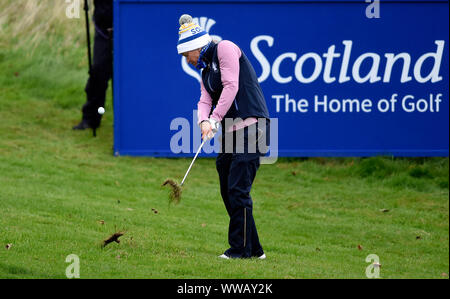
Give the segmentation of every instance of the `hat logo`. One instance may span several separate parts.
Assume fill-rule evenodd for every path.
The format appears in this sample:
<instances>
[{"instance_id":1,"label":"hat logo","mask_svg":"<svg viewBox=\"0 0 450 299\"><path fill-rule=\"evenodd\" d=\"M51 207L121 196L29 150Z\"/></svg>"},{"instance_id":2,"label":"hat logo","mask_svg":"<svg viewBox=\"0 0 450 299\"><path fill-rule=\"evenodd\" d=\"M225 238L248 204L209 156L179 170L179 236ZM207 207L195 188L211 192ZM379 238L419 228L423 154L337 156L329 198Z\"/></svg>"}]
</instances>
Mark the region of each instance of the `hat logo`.
<instances>
[{"instance_id":1,"label":"hat logo","mask_svg":"<svg viewBox=\"0 0 450 299\"><path fill-rule=\"evenodd\" d=\"M222 40L222 38L221 37L217 35L213 35L209 34L212 27L216 22L214 19L206 17L197 17L193 18L193 23L197 24L203 28L211 37L213 41L218 42ZM199 71L192 67L188 64L186 58L183 56L181 59L182 68L185 73L194 78L200 83L202 79L201 78L201 71ZM217 72L217 67L216 65L212 66L212 67L215 72Z\"/></svg>"}]
</instances>

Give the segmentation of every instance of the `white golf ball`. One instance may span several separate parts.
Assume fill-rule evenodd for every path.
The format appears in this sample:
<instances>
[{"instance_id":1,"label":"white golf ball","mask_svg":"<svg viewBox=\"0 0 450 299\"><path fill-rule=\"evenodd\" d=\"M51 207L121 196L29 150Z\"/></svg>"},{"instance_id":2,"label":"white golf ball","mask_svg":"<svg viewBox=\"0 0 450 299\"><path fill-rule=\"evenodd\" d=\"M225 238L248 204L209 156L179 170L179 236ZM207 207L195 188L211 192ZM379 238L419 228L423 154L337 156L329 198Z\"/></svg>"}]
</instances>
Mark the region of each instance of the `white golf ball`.
<instances>
[{"instance_id":1,"label":"white golf ball","mask_svg":"<svg viewBox=\"0 0 450 299\"><path fill-rule=\"evenodd\" d=\"M99 107L98 109L98 113L102 115L105 113L105 109L103 107Z\"/></svg>"}]
</instances>

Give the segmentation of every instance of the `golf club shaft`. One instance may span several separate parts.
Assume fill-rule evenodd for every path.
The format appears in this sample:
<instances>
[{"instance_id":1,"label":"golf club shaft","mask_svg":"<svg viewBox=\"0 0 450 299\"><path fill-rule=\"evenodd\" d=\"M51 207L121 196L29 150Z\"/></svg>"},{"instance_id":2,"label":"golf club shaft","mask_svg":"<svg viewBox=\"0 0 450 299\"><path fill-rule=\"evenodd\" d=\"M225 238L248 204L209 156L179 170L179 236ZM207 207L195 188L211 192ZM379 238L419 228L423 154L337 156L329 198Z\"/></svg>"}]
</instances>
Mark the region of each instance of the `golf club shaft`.
<instances>
[{"instance_id":1,"label":"golf club shaft","mask_svg":"<svg viewBox=\"0 0 450 299\"><path fill-rule=\"evenodd\" d=\"M206 139L204 139L202 143L198 149L196 154L191 163L182 181L180 185L181 186L183 185L185 180L191 169L201 149L206 141Z\"/></svg>"}]
</instances>

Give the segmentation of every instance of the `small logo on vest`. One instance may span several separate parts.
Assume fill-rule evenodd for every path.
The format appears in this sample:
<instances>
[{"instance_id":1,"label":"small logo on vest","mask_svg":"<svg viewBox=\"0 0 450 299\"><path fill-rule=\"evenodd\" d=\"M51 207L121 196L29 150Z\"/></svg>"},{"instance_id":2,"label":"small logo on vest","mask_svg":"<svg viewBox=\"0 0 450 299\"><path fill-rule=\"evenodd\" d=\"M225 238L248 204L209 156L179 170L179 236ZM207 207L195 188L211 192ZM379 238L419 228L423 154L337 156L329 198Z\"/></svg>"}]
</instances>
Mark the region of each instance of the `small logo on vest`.
<instances>
[{"instance_id":1,"label":"small logo on vest","mask_svg":"<svg viewBox=\"0 0 450 299\"><path fill-rule=\"evenodd\" d=\"M214 72L217 73L218 71L218 70L217 66L215 62L212 62L211 66Z\"/></svg>"},{"instance_id":2,"label":"small logo on vest","mask_svg":"<svg viewBox=\"0 0 450 299\"><path fill-rule=\"evenodd\" d=\"M199 17L201 18L195 17L197 18L193 18L193 22L201 26L211 37L214 42L218 42L222 40L221 36L215 35L211 35L210 32L211 27L217 22L214 19L205 17ZM182 68L185 73L194 78L200 83L201 82L201 78L200 71L197 70L188 64L185 57L182 57L181 60ZM216 65L211 66L216 73L218 69Z\"/></svg>"}]
</instances>

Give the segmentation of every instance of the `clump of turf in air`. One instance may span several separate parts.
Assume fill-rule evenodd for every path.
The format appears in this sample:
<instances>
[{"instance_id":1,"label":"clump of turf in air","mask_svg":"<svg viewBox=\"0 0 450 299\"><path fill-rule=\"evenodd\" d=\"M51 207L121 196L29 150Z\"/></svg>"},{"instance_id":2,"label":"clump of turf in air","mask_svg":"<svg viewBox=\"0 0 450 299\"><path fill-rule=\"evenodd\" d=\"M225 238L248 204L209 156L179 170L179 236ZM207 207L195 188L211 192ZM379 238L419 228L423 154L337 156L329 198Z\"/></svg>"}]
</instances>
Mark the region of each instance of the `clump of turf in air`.
<instances>
[{"instance_id":1,"label":"clump of turf in air","mask_svg":"<svg viewBox=\"0 0 450 299\"><path fill-rule=\"evenodd\" d=\"M171 187L171 191L169 195L170 204L171 203L179 204L177 203L179 203L181 199L181 195L182 191L180 186L177 183L170 179L168 179L161 185L163 186L168 185Z\"/></svg>"}]
</instances>

